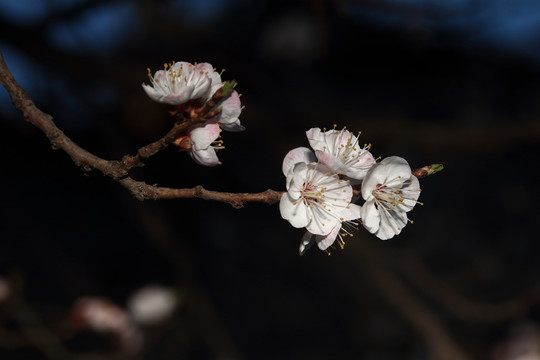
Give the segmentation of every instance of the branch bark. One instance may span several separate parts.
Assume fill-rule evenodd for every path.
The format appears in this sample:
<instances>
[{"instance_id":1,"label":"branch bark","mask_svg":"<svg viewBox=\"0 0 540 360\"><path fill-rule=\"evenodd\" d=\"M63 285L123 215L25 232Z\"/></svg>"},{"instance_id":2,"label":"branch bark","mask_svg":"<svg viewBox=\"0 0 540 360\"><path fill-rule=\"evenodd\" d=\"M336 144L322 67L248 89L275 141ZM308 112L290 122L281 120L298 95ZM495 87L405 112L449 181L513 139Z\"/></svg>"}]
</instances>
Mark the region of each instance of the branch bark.
<instances>
[{"instance_id":1,"label":"branch bark","mask_svg":"<svg viewBox=\"0 0 540 360\"><path fill-rule=\"evenodd\" d=\"M178 116L178 121L168 133L160 139L139 149L135 156L126 156L120 161L103 159L80 147L55 125L52 116L41 111L16 81L9 70L0 51L0 82L7 91L15 107L23 113L24 119L37 127L46 135L54 149L60 149L66 152L77 166L86 172L96 170L118 182L134 195L138 200L159 199L196 198L225 202L230 204L235 208L240 208L249 202L261 202L272 204L278 202L283 192L271 190L258 193L232 193L211 191L199 186L193 188L183 189L160 187L135 180L129 176L128 171L135 166L142 166L144 160L156 154L170 145L177 136L187 131L190 126L206 120L206 115L211 115L211 106L205 106L199 113L183 114ZM211 101L216 105L223 97L222 92L218 91Z\"/></svg>"}]
</instances>

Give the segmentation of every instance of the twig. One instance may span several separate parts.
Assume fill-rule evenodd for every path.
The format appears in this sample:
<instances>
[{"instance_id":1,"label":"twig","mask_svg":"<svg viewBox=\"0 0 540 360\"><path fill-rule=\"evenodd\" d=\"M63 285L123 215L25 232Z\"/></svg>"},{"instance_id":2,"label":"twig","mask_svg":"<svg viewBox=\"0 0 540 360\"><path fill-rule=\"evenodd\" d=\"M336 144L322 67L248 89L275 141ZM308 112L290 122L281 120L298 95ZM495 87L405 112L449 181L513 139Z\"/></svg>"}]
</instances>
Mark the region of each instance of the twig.
<instances>
[{"instance_id":1,"label":"twig","mask_svg":"<svg viewBox=\"0 0 540 360\"><path fill-rule=\"evenodd\" d=\"M246 202L262 202L270 204L276 203L281 196L282 192L270 190L259 193L233 193L210 191L199 186L191 189L178 189L154 186L141 181L137 181L128 176L129 169L135 166L140 166L144 160L169 146L176 136L184 132L191 126L197 123L205 121L209 117L216 116L216 111L212 109L225 97L222 88L216 92L210 101L197 111L181 115L179 120L165 136L153 143L141 148L135 156L125 156L122 161L106 160L87 151L76 144L55 125L52 117L38 109L29 96L19 85L13 77L0 52L0 82L8 92L15 107L20 110L26 120L41 130L47 137L52 145L53 149L61 149L69 155L75 164L85 171L97 170L116 181L126 188L139 200L155 199L198 198L226 202L237 208L241 208Z\"/></svg>"},{"instance_id":2,"label":"twig","mask_svg":"<svg viewBox=\"0 0 540 360\"><path fill-rule=\"evenodd\" d=\"M177 114L177 121L170 131L160 139L146 146L141 147L134 156L127 155L120 161L103 159L78 146L55 125L52 116L41 111L14 79L5 62L0 51L0 82L8 92L15 107L21 111L26 120L40 129L47 137L52 145L53 149L61 149L67 153L76 165L86 172L97 170L121 184L139 200L147 200L187 198L197 198L225 202L230 204L235 208L242 208L247 202L261 202L269 204L277 203L282 195L282 191L269 190L258 193L231 193L206 190L202 186L186 189L160 187L132 179L128 174L129 170L133 167L144 165L143 161L169 146L178 136L184 133L192 126L217 115L216 107L224 100L234 85L234 81L227 83L220 89L201 107L192 109L187 107ZM415 170L414 174L418 177L427 176L420 172L424 168ZM359 189L355 187L355 197L360 195Z\"/></svg>"}]
</instances>

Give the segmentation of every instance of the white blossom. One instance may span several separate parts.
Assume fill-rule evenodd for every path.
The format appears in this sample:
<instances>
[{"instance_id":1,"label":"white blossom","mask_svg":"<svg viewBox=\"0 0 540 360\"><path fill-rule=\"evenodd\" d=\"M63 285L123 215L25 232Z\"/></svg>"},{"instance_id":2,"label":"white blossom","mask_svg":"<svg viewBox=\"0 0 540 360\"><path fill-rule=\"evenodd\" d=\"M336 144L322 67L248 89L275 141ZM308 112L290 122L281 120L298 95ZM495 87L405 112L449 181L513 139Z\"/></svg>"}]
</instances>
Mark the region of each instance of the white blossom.
<instances>
[{"instance_id":1,"label":"white blossom","mask_svg":"<svg viewBox=\"0 0 540 360\"><path fill-rule=\"evenodd\" d=\"M177 138L174 142L179 147L181 151L188 151L189 155L199 164L207 166L215 166L220 164L216 151L224 148L222 141L217 139L220 137L220 128L219 124L212 121L208 121L202 124L196 125L188 130L188 135Z\"/></svg>"},{"instance_id":2,"label":"white blossom","mask_svg":"<svg viewBox=\"0 0 540 360\"><path fill-rule=\"evenodd\" d=\"M148 74L151 84L149 85L143 83L142 86L149 97L154 101L175 106L184 104L192 100L201 99L206 102L212 98L216 91L224 86L220 73L216 72L212 65L208 63L193 64L186 62L174 62L171 64L164 64L164 70L159 70L153 76L148 68ZM224 129L230 131L241 131L245 129L240 123L239 117L242 109L239 95L235 90L231 90L231 92L217 107L222 110L212 120L221 124Z\"/></svg>"},{"instance_id":3,"label":"white blossom","mask_svg":"<svg viewBox=\"0 0 540 360\"><path fill-rule=\"evenodd\" d=\"M405 159L396 156L392 156L384 159L371 167L363 181L361 193L364 200L366 200L361 210L361 217L363 225L367 230L383 240L392 238L394 235L399 234L408 221L407 214L416 205L420 192L418 179L411 172L411 168Z\"/></svg>"},{"instance_id":4,"label":"white blossom","mask_svg":"<svg viewBox=\"0 0 540 360\"><path fill-rule=\"evenodd\" d=\"M307 137L311 147L315 150L315 154L320 162L329 167L332 171L355 180L363 180L367 172L375 163L375 159L369 151L370 145L361 146L358 141L359 134L357 136L345 129L341 130L332 129L324 132L317 128L312 128L306 132Z\"/></svg>"},{"instance_id":5,"label":"white blossom","mask_svg":"<svg viewBox=\"0 0 540 360\"><path fill-rule=\"evenodd\" d=\"M203 63L194 65L187 62L174 62L173 64L164 64L164 70L159 70L152 76L148 68L148 74L151 85L142 84L143 88L149 97L154 101L170 105L178 105L183 104L191 100L202 98L206 99L211 95L212 83L213 81L221 83L221 79L218 73L217 74L209 63Z\"/></svg>"},{"instance_id":6,"label":"white blossom","mask_svg":"<svg viewBox=\"0 0 540 360\"><path fill-rule=\"evenodd\" d=\"M342 229L342 224L360 218L360 206L350 203L353 193L351 185L346 181L341 179L325 165L314 161L315 155L308 148L298 148L290 151L285 157L283 164L283 172L287 179L287 190L280 199L280 211L283 218L289 221L292 226L298 228L305 227L309 235L304 235L300 248L302 254L314 236L314 240L321 250L326 250L335 240L339 235L341 241L340 229Z\"/></svg>"}]
</instances>

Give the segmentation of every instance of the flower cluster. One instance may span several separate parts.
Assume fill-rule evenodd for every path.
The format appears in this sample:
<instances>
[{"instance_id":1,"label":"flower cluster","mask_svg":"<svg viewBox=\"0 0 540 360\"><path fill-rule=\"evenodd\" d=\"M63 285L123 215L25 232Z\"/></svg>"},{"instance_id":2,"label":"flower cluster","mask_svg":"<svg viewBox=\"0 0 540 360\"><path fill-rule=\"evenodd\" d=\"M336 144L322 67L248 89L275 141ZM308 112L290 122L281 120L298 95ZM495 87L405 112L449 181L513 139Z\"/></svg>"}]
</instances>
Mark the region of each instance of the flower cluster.
<instances>
[{"instance_id":1,"label":"flower cluster","mask_svg":"<svg viewBox=\"0 0 540 360\"><path fill-rule=\"evenodd\" d=\"M148 68L148 75L151 85L142 84L143 89L152 100L169 106L171 114L177 114L195 108L200 108L207 104L218 91L227 85L221 79L221 74L208 63L193 64L186 62L175 62L164 65L164 69L157 71L153 76ZM223 142L219 140L221 128L230 131L241 131L245 129L241 124L239 118L242 108L239 95L235 90L231 90L219 103L214 105L214 110L208 113L213 115L203 122L193 125L186 134L181 136L174 141L181 151L188 151L191 156L197 163L208 166L214 166L220 163L215 150L223 149Z\"/></svg>"},{"instance_id":2,"label":"flower cluster","mask_svg":"<svg viewBox=\"0 0 540 360\"><path fill-rule=\"evenodd\" d=\"M285 176L287 189L280 201L280 209L282 217L290 222L293 227L307 229L300 243L300 254L302 254L315 242L321 250L327 250L337 239L340 246L344 245L344 237L348 235L362 223L365 228L379 238L385 240L399 234L408 221L407 214L416 205L420 190L418 179L412 174L411 169L406 160L396 156L385 158L379 164L369 151L370 145L361 146L358 140L360 134L356 135L345 129L341 130L332 129L328 131L312 128L306 132L308 140L314 151L304 147L293 149L285 156L282 169ZM362 207L353 203L356 199L354 194L361 186L361 191L357 191L365 201Z\"/></svg>"}]
</instances>

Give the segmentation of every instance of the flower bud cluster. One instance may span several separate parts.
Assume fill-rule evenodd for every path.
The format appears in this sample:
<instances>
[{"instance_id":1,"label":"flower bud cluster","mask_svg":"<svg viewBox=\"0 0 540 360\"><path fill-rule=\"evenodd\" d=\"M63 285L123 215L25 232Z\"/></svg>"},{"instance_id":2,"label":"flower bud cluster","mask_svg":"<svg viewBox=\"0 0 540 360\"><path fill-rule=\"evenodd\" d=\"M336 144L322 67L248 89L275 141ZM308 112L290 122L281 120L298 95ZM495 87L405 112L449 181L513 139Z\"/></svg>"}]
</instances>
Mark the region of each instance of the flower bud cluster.
<instances>
[{"instance_id":1,"label":"flower bud cluster","mask_svg":"<svg viewBox=\"0 0 540 360\"><path fill-rule=\"evenodd\" d=\"M187 134L183 134L173 141L181 151L187 151L197 163L207 166L214 166L220 164L216 151L224 148L220 135L221 129L229 131L241 131L245 129L241 124L239 118L242 108L239 94L233 89L235 82L223 82L219 73L208 63L193 64L186 62L175 62L168 64L164 64L164 69L157 71L153 76L148 68L150 85L142 84L143 89L152 100L167 105L171 115L187 113L189 117L194 118L201 116L201 120L188 129Z\"/></svg>"},{"instance_id":2,"label":"flower bud cluster","mask_svg":"<svg viewBox=\"0 0 540 360\"><path fill-rule=\"evenodd\" d=\"M420 190L418 179L413 175L407 161L397 156L388 157L377 163L369 150L371 146L366 144L362 146L358 140L360 134L356 135L345 129L337 130L335 128L327 131L315 127L305 132L313 150L303 147L293 149L285 156L282 169L285 176L287 189L280 201L280 209L282 217L290 222L292 226L307 229L301 241L300 254L302 254L315 242L321 250L327 250L337 240L342 249L344 245L344 237L352 235L352 230L357 229L360 223L369 231L381 239L385 240L399 234L408 221L407 214L416 205ZM361 187L361 195L365 202L361 207L355 203L354 189Z\"/></svg>"}]
</instances>

